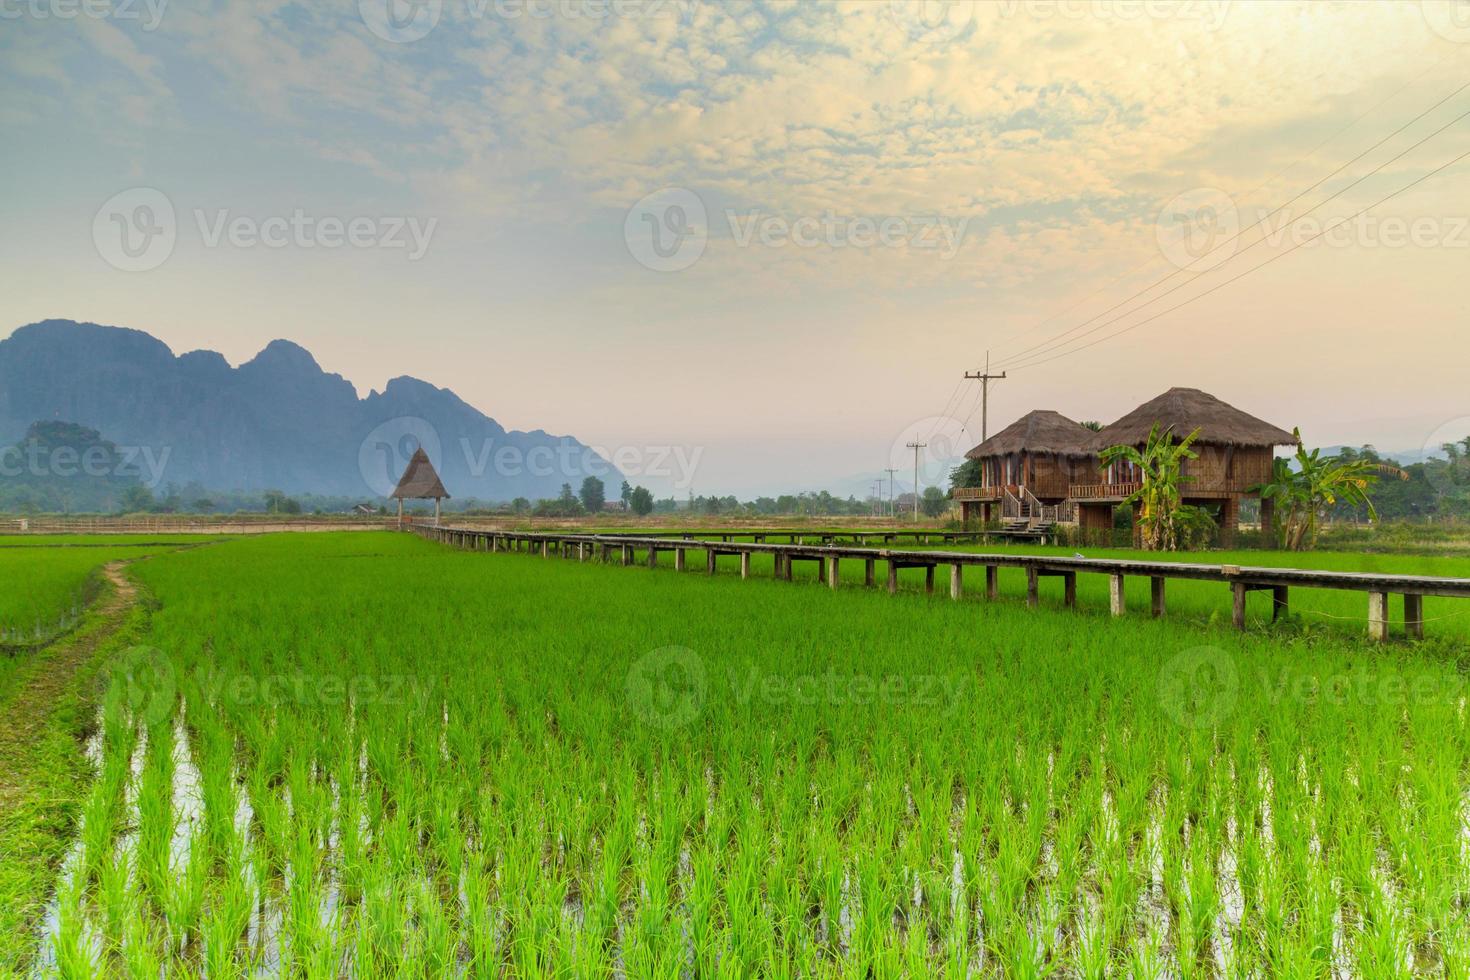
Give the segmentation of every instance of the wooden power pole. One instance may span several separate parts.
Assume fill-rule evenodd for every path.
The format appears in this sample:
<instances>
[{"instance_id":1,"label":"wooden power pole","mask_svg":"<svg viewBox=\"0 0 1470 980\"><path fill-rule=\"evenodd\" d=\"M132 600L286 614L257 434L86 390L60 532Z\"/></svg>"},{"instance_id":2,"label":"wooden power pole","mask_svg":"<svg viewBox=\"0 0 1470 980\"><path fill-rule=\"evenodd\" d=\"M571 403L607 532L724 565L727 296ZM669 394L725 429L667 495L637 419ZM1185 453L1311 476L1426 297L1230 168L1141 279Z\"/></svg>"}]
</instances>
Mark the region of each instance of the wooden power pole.
<instances>
[{"instance_id":1,"label":"wooden power pole","mask_svg":"<svg viewBox=\"0 0 1470 980\"><path fill-rule=\"evenodd\" d=\"M985 370L973 373L967 371L964 375L965 379L980 380L982 384L982 443L988 438L988 386L991 380L998 380L1006 378L1006 373L991 374L989 370L990 356L987 350Z\"/></svg>"},{"instance_id":2,"label":"wooden power pole","mask_svg":"<svg viewBox=\"0 0 1470 980\"><path fill-rule=\"evenodd\" d=\"M919 515L919 451L928 445L923 442L912 442L905 445L914 450L915 455L913 496L914 494L913 511L914 520L917 522Z\"/></svg>"}]
</instances>

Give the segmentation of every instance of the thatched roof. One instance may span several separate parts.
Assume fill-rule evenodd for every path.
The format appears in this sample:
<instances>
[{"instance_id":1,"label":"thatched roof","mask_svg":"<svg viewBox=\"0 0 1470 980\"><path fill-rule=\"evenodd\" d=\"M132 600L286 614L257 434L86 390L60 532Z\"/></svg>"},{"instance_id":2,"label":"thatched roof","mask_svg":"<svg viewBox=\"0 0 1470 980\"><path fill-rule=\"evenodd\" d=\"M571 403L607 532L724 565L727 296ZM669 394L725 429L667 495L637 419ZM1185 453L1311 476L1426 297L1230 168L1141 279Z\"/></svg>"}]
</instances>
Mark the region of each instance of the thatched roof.
<instances>
[{"instance_id":1,"label":"thatched roof","mask_svg":"<svg viewBox=\"0 0 1470 980\"><path fill-rule=\"evenodd\" d=\"M1094 452L1088 447L1094 432L1053 410L1036 410L1027 414L969 451L965 456L971 459L1004 456L1021 452L1056 454L1071 457L1087 457Z\"/></svg>"},{"instance_id":2,"label":"thatched roof","mask_svg":"<svg viewBox=\"0 0 1470 980\"><path fill-rule=\"evenodd\" d=\"M1250 415L1199 389L1175 387L1138 407L1093 436L1091 446L1096 450L1115 445L1139 445L1145 442L1153 426L1172 430L1175 437L1181 439L1197 428L1201 430L1196 443L1232 446L1271 447L1296 443L1292 433Z\"/></svg>"},{"instance_id":3,"label":"thatched roof","mask_svg":"<svg viewBox=\"0 0 1470 980\"><path fill-rule=\"evenodd\" d=\"M391 497L395 499L446 499L450 497L425 452L421 446L415 452Z\"/></svg>"}]
</instances>

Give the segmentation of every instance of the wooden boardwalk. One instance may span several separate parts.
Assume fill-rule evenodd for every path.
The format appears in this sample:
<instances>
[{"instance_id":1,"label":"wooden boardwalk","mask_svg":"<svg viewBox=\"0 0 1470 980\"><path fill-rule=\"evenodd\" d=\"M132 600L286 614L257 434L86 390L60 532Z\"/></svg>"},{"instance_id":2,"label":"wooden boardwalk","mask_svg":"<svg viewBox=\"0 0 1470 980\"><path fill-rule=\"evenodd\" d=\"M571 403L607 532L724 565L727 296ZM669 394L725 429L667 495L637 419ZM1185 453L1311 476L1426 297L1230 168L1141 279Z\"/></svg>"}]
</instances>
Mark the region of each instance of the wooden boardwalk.
<instances>
[{"instance_id":1,"label":"wooden boardwalk","mask_svg":"<svg viewBox=\"0 0 1470 980\"><path fill-rule=\"evenodd\" d=\"M752 555L772 555L775 578L789 581L794 562L816 562L820 580L835 590L842 561L863 561L865 586L875 586L878 562L885 563L887 591L897 592L899 569L924 568L926 592L933 592L937 567L948 567L950 598L961 598L965 568L984 568L986 598L996 598L1000 567L1024 569L1027 577L1027 606L1038 605L1039 579L1052 576L1063 580L1065 605L1075 606L1077 574L1092 573L1109 576L1111 615L1123 616L1126 578L1149 579L1152 616L1165 615L1167 581L1171 579L1219 582L1231 589L1234 626L1245 629L1246 596L1253 591L1270 591L1273 597L1273 621L1287 611L1291 587L1356 591L1367 595L1369 637L1381 641L1389 636L1389 595L1403 595L1404 629L1409 638L1423 639L1423 597L1428 596L1470 598L1470 578L1457 578L1126 559L1096 559L1055 556L896 549L804 543L799 539L833 532L775 531L764 536L795 536L787 543L732 540L752 536L752 532L711 532L695 537L667 531L656 534L582 534L416 526L410 529L424 537L463 549L491 552L523 552L634 565L636 552L646 552L645 564L656 567L662 554L671 552L676 570L686 570L689 551L704 553L706 573L715 574L719 555L739 556L741 578L750 577ZM947 542L973 532L886 532L867 534L948 536Z\"/></svg>"}]
</instances>

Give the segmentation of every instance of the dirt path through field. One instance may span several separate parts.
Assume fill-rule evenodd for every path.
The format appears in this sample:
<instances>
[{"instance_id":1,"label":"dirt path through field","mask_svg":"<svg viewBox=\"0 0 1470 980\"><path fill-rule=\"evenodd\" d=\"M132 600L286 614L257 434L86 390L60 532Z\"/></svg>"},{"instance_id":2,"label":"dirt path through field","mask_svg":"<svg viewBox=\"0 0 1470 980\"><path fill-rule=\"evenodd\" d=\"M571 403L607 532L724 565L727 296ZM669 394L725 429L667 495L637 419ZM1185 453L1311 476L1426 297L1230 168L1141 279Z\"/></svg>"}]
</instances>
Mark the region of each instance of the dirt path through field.
<instances>
[{"instance_id":1,"label":"dirt path through field","mask_svg":"<svg viewBox=\"0 0 1470 980\"><path fill-rule=\"evenodd\" d=\"M0 976L20 967L31 943L30 939L71 828L73 805L88 777L72 732L59 729L56 712L70 701L78 673L88 667L101 645L118 632L138 600L138 589L125 573L126 561L113 561L101 569L111 585L81 628L38 651L19 655L35 661L27 665L14 690L0 706Z\"/></svg>"}]
</instances>

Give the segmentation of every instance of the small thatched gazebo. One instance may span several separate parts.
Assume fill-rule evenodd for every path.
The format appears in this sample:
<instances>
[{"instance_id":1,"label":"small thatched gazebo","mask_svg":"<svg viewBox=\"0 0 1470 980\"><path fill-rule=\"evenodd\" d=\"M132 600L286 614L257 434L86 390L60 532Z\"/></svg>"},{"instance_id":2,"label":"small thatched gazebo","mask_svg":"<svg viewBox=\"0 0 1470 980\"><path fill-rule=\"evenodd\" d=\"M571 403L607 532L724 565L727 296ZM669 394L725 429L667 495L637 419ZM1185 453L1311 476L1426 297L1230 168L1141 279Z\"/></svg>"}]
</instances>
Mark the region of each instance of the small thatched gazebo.
<instances>
[{"instance_id":1,"label":"small thatched gazebo","mask_svg":"<svg viewBox=\"0 0 1470 980\"><path fill-rule=\"evenodd\" d=\"M398 501L398 522L400 529L403 524L403 500L408 499L433 499L435 503L434 523L437 528L440 522L442 500L451 498L424 450L421 446L413 454L397 486L391 496Z\"/></svg>"},{"instance_id":2,"label":"small thatched gazebo","mask_svg":"<svg viewBox=\"0 0 1470 980\"><path fill-rule=\"evenodd\" d=\"M966 458L980 462L981 484L979 488L958 488L953 496L961 503L963 519L970 520L973 508L978 505L983 519L989 522L993 504L1003 499L1006 493L1019 497L1029 494L1045 504L1058 504L1068 497L1072 484L1081 479L1088 479L1097 469L1095 454L1088 446L1095 432L1053 410L1036 410L1027 414L966 453Z\"/></svg>"},{"instance_id":3,"label":"small thatched gazebo","mask_svg":"<svg viewBox=\"0 0 1470 980\"><path fill-rule=\"evenodd\" d=\"M1113 445L1143 446L1155 425L1181 440L1198 428L1199 433L1192 447L1199 458L1185 461L1181 474L1189 479L1181 488L1184 502L1216 509L1223 537L1228 540L1238 522L1240 500L1257 495L1249 489L1271 478L1275 446L1296 444L1294 434L1240 410L1199 389L1176 387L1149 401L1093 435L1091 448L1096 454ZM1135 490L1140 476L1129 463L1119 461L1102 472L1101 481L1073 486L1071 496L1079 503L1082 527L1110 528L1112 507ZM1272 521L1270 500L1262 500L1262 525L1268 528Z\"/></svg>"}]
</instances>

